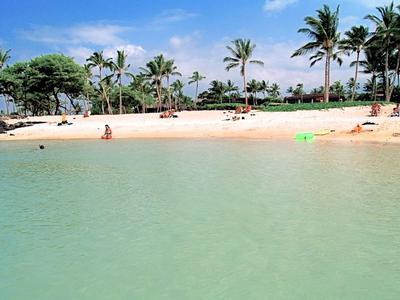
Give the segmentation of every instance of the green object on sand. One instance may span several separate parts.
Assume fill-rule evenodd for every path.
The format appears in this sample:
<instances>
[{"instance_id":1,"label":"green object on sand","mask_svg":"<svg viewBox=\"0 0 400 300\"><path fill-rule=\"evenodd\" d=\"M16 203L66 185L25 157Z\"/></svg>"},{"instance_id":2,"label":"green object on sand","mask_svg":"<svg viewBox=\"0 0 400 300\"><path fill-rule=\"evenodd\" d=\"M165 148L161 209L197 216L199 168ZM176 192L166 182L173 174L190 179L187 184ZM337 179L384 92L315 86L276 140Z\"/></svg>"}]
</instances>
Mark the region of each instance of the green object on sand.
<instances>
[{"instance_id":1,"label":"green object on sand","mask_svg":"<svg viewBox=\"0 0 400 300\"><path fill-rule=\"evenodd\" d=\"M313 133L307 132L303 132L301 133L297 133L295 138L297 141L312 140L313 140L315 136L314 135Z\"/></svg>"}]
</instances>

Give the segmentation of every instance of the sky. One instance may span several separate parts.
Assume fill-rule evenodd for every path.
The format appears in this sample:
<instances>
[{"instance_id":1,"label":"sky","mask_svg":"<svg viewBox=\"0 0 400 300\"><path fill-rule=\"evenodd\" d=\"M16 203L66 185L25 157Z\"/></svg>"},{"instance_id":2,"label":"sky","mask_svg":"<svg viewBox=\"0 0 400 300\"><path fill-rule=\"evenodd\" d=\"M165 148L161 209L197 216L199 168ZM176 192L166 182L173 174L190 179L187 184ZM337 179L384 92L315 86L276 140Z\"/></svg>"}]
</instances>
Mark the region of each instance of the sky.
<instances>
[{"instance_id":1,"label":"sky","mask_svg":"<svg viewBox=\"0 0 400 300\"><path fill-rule=\"evenodd\" d=\"M211 80L233 80L238 84L242 84L238 70L225 71L222 59L229 54L226 47L234 38L250 38L257 46L254 52L254 59L264 60L265 66L249 66L248 78L280 83L283 93L288 86L304 83L306 90L323 85L323 63L310 68L308 57L290 58L293 51L308 41L304 35L297 33L297 29L304 26L304 17L316 14L315 10L327 4L333 8L340 4L340 31L344 32L354 25L366 25L373 29L373 25L364 19L365 15L376 12L375 7L388 4L390 0L346 0L342 1L324 0L200 0L196 1L184 0L95 0L70 0L66 1L44 0L2 0L3 13L0 19L0 48L11 49L12 58L11 63L50 53L62 53L74 57L77 62L82 64L93 51L104 50L107 56L114 56L117 49L124 49L135 72L154 56L162 53L169 58L173 58L185 82L194 70L208 77L200 86L204 90ZM354 57L348 57L341 68L333 66L332 81L339 80L346 82L355 72L348 66ZM192 92L194 87L186 87L188 93Z\"/></svg>"}]
</instances>

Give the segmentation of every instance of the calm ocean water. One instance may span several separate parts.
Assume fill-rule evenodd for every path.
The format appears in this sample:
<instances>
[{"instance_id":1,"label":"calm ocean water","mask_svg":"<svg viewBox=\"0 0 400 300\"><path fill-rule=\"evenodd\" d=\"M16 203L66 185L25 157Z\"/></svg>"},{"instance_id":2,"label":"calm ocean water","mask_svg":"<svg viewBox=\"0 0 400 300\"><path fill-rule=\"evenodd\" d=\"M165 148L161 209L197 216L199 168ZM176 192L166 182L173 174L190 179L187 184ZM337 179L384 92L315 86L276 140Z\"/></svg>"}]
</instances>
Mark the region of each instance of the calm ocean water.
<instances>
[{"instance_id":1,"label":"calm ocean water","mask_svg":"<svg viewBox=\"0 0 400 300\"><path fill-rule=\"evenodd\" d=\"M364 144L333 144L260 141L176 140L116 140L111 142L95 141L48 141L44 151L36 150L38 142L0 142L0 299L245 299L400 299L400 177L399 146Z\"/></svg>"}]
</instances>

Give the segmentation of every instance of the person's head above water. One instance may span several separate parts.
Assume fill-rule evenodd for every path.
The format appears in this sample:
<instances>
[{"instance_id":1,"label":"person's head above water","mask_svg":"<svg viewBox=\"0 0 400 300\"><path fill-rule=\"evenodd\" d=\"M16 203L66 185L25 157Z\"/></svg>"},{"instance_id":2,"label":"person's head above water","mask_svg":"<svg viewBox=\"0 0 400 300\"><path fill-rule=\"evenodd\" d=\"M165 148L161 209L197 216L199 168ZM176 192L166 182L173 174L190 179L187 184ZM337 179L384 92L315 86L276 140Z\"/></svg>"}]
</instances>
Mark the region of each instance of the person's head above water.
<instances>
[{"instance_id":1,"label":"person's head above water","mask_svg":"<svg viewBox=\"0 0 400 300\"><path fill-rule=\"evenodd\" d=\"M39 144L39 149L45 149L45 146L41 144L40 146Z\"/></svg>"}]
</instances>

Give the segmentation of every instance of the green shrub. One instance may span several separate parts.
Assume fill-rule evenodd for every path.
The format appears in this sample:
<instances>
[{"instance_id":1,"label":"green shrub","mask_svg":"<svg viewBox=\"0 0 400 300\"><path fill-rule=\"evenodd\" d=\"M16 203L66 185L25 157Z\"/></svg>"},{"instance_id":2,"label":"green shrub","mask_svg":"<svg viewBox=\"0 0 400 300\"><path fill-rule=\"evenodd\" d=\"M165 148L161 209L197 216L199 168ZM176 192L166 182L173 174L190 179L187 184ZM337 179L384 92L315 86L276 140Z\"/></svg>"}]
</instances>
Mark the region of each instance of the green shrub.
<instances>
[{"instance_id":1,"label":"green shrub","mask_svg":"<svg viewBox=\"0 0 400 300\"><path fill-rule=\"evenodd\" d=\"M269 103L260 108L262 111L273 112L287 112L303 110L319 110L339 108L349 107L362 106L371 106L374 101L356 101L352 102L339 102L317 103L309 103L291 104L287 104ZM379 102L383 105L387 103Z\"/></svg>"}]
</instances>

